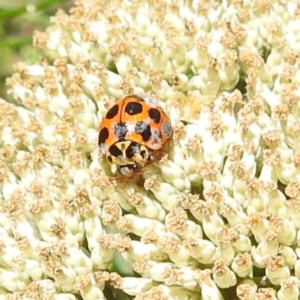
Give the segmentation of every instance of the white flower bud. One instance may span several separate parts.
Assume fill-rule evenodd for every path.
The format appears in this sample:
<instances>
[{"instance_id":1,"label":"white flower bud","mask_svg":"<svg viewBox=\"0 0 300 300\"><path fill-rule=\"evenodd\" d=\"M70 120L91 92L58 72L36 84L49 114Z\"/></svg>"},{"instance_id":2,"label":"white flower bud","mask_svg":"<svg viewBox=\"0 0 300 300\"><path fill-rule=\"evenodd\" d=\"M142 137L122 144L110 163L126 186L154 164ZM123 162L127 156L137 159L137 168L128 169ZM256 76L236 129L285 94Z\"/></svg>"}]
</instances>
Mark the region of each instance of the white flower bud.
<instances>
[{"instance_id":1,"label":"white flower bud","mask_svg":"<svg viewBox=\"0 0 300 300\"><path fill-rule=\"evenodd\" d=\"M146 218L141 218L131 214L127 214L127 215L119 219L118 224L118 226L119 230L127 232L131 232L135 234L136 235L141 236L147 231L154 231L158 233L166 231L165 227L161 222L154 220L153 220Z\"/></svg>"},{"instance_id":2,"label":"white flower bud","mask_svg":"<svg viewBox=\"0 0 300 300\"><path fill-rule=\"evenodd\" d=\"M163 206L166 210L170 210L174 207L180 206L179 205L178 197L179 193L177 189L176 189L171 185L167 183L163 182L157 180L155 176L154 177L152 176L145 181L145 189L147 190L151 190L157 199L159 201L160 201Z\"/></svg>"},{"instance_id":3,"label":"white flower bud","mask_svg":"<svg viewBox=\"0 0 300 300\"><path fill-rule=\"evenodd\" d=\"M215 253L216 249L215 245L211 242L206 240L200 239L191 239L184 241L183 246L190 250L189 251L190 256L197 260L202 264L212 264L215 260Z\"/></svg>"},{"instance_id":4,"label":"white flower bud","mask_svg":"<svg viewBox=\"0 0 300 300\"><path fill-rule=\"evenodd\" d=\"M21 273L11 271L7 270L2 270L0 277L1 281L1 286L7 290L11 292L16 292L24 290L29 283L30 282L29 278L24 278L23 274Z\"/></svg>"},{"instance_id":5,"label":"white flower bud","mask_svg":"<svg viewBox=\"0 0 300 300\"><path fill-rule=\"evenodd\" d=\"M296 262L297 258L297 256L295 252L291 247L281 246L279 250L280 255L284 258L285 266L286 264L289 268L293 268Z\"/></svg>"},{"instance_id":6,"label":"white flower bud","mask_svg":"<svg viewBox=\"0 0 300 300\"><path fill-rule=\"evenodd\" d=\"M247 253L243 254L238 254L234 259L231 266L232 270L240 277L243 278L248 276L252 276L253 272L253 267L251 259L251 256Z\"/></svg>"},{"instance_id":7,"label":"white flower bud","mask_svg":"<svg viewBox=\"0 0 300 300\"><path fill-rule=\"evenodd\" d=\"M106 275L102 276L108 278L101 278L101 274L99 277L100 277L98 280L97 275L94 274L94 276L90 275L82 276L78 276L74 285L74 289L78 291L83 297L84 298L94 300L98 299L101 300L105 300L106 298L104 295L103 291L104 287L102 287L104 281L109 279L109 276L104 276Z\"/></svg>"},{"instance_id":8,"label":"white flower bud","mask_svg":"<svg viewBox=\"0 0 300 300\"><path fill-rule=\"evenodd\" d=\"M279 300L295 300L299 299L299 292L300 282L298 278L293 276L290 277L281 281L280 286L280 288L277 295Z\"/></svg>"},{"instance_id":9,"label":"white flower bud","mask_svg":"<svg viewBox=\"0 0 300 300\"><path fill-rule=\"evenodd\" d=\"M167 162L160 163L159 166L160 171L162 176L166 182L171 184L178 190L182 192L185 192L190 190L190 182L186 179L186 175L185 172L174 163L173 162L168 160Z\"/></svg>"},{"instance_id":10,"label":"white flower bud","mask_svg":"<svg viewBox=\"0 0 300 300\"><path fill-rule=\"evenodd\" d=\"M282 257L272 257L272 256L267 259L266 275L272 284L279 285L282 280L287 279L290 275L290 269L284 265L284 261Z\"/></svg>"},{"instance_id":11,"label":"white flower bud","mask_svg":"<svg viewBox=\"0 0 300 300\"><path fill-rule=\"evenodd\" d=\"M139 216L161 221L165 220L166 212L160 203L153 198L149 196L141 190L140 192L136 192L138 191L138 187L133 188L128 190L129 200L130 204L134 206L138 212Z\"/></svg>"},{"instance_id":12,"label":"white flower bud","mask_svg":"<svg viewBox=\"0 0 300 300\"><path fill-rule=\"evenodd\" d=\"M267 259L272 255L277 255L279 247L277 235L273 232L269 232L266 236L265 239L260 242L257 247L253 247L251 252L254 260L254 264L260 268L268 266L267 265Z\"/></svg>"},{"instance_id":13,"label":"white flower bud","mask_svg":"<svg viewBox=\"0 0 300 300\"><path fill-rule=\"evenodd\" d=\"M211 275L211 271L208 269L204 269L206 270L199 271L195 273L195 277L198 281L201 288L201 295L204 300L224 300L224 299L217 286L215 280L212 280Z\"/></svg>"},{"instance_id":14,"label":"white flower bud","mask_svg":"<svg viewBox=\"0 0 300 300\"><path fill-rule=\"evenodd\" d=\"M257 289L257 285L251 280L244 280L237 288L237 296L242 300L251 300L255 297Z\"/></svg>"},{"instance_id":15,"label":"white flower bud","mask_svg":"<svg viewBox=\"0 0 300 300\"><path fill-rule=\"evenodd\" d=\"M218 262L216 262L212 270L213 276L213 278L217 285L221 288L228 288L233 286L237 283L237 279L235 274L230 268L225 265L220 261Z\"/></svg>"},{"instance_id":16,"label":"white flower bud","mask_svg":"<svg viewBox=\"0 0 300 300\"><path fill-rule=\"evenodd\" d=\"M298 279L300 275L300 261L298 258L294 266L295 271L295 275Z\"/></svg>"},{"instance_id":17,"label":"white flower bud","mask_svg":"<svg viewBox=\"0 0 300 300\"><path fill-rule=\"evenodd\" d=\"M151 279L146 278L128 277L122 277L117 274L118 273L113 273L110 275L111 279L110 282L115 288L120 289L130 296L135 296L147 291L153 286L153 280Z\"/></svg>"},{"instance_id":18,"label":"white flower bud","mask_svg":"<svg viewBox=\"0 0 300 300\"><path fill-rule=\"evenodd\" d=\"M202 239L203 234L201 226L200 226L194 222L189 220L187 215L185 211L183 209L179 208L174 208L166 217L165 222L167 227L170 231L175 233L180 236L182 240L185 240L192 237L196 239L198 239L196 238Z\"/></svg>"}]
</instances>

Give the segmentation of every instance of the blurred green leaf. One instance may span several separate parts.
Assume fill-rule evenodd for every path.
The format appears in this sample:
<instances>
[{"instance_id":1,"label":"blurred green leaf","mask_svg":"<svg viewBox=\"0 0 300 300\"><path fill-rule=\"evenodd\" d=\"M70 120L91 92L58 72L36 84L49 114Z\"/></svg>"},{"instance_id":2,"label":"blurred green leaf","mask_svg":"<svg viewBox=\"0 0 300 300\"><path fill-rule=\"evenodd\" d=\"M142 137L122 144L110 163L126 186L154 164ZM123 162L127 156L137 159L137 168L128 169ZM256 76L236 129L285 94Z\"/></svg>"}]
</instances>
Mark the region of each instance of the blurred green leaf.
<instances>
[{"instance_id":1,"label":"blurred green leaf","mask_svg":"<svg viewBox=\"0 0 300 300\"><path fill-rule=\"evenodd\" d=\"M32 47L32 36L34 31L44 31L50 22L50 17L59 9L68 10L73 2L69 0L0 0L0 97L5 98L9 98L5 91L7 87L5 85L5 79L13 74L13 65L19 61L26 61L29 65L36 63L40 58L40 52Z\"/></svg>"},{"instance_id":2,"label":"blurred green leaf","mask_svg":"<svg viewBox=\"0 0 300 300\"><path fill-rule=\"evenodd\" d=\"M0 11L0 19L10 18L15 17L28 13L28 9L30 3L28 3L28 5L23 6L13 9L6 9L8 10L2 9ZM32 4L35 9L33 10L36 11L44 10L56 4L63 3L68 1L70 0L46 0L35 4Z\"/></svg>"}]
</instances>

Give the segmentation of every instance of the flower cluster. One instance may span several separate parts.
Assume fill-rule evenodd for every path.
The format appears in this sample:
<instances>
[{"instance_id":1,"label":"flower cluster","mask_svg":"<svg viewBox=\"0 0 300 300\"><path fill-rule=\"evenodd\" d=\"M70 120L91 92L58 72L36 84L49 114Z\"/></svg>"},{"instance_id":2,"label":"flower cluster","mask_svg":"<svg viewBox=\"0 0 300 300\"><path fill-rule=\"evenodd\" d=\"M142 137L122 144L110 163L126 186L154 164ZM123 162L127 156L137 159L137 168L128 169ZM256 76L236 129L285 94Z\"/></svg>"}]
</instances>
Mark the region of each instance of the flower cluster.
<instances>
[{"instance_id":1,"label":"flower cluster","mask_svg":"<svg viewBox=\"0 0 300 300\"><path fill-rule=\"evenodd\" d=\"M14 103L0 102L0 277L0 299L52 299L125 299L146 300L155 299L254 300L267 299L298 299L300 295L300 131L300 5L298 0L266 0L190 1L156 0L152 1L124 0L79 0L69 14L59 11L52 20L53 25L43 33L34 33L34 46L42 51L43 59L32 66L18 62L15 74L7 80ZM97 143L99 122L115 99L128 94L148 95L158 99L171 119L174 136L167 156L147 167L141 176L131 180L111 177L100 157Z\"/></svg>"}]
</instances>

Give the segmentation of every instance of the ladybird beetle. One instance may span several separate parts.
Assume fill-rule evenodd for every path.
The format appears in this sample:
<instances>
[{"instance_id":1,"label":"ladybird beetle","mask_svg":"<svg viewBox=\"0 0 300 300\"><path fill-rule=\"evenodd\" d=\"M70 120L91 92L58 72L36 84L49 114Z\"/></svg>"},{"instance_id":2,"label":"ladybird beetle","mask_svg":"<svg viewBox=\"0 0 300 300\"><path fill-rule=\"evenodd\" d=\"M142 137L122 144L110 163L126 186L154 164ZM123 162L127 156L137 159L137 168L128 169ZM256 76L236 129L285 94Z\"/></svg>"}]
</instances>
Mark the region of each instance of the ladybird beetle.
<instances>
[{"instance_id":1,"label":"ladybird beetle","mask_svg":"<svg viewBox=\"0 0 300 300\"><path fill-rule=\"evenodd\" d=\"M126 177L132 177L139 172L142 167L152 162L158 157L162 147L172 138L172 129L170 119L158 104L154 100L147 97L142 97L135 95L130 95L116 101L116 102L108 111L102 121L100 127L98 142L101 153L112 166L113 172L117 171L120 174Z\"/></svg>"}]
</instances>

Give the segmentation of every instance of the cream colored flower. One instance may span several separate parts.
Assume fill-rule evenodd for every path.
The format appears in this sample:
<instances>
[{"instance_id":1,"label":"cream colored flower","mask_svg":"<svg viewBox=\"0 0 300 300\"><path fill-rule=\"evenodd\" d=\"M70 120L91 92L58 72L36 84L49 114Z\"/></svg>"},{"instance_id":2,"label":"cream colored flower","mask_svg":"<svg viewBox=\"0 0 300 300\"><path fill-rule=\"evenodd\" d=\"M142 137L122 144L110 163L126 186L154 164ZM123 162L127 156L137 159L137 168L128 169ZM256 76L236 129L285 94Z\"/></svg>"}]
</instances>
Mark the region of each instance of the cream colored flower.
<instances>
[{"instance_id":1,"label":"cream colored flower","mask_svg":"<svg viewBox=\"0 0 300 300\"><path fill-rule=\"evenodd\" d=\"M7 80L14 104L1 100L0 137L0 299L134 299L139 300L162 299L248 299L298 299L300 274L300 176L300 91L299 24L300 6L297 0L285 1L164 1L79 0L69 14L59 11L52 19L52 25L43 33L34 33L34 46L41 50L44 59L33 65L18 62L15 74ZM100 157L97 144L99 123L112 102L127 94L147 95L157 99L170 117L174 132L166 157L146 167L142 175L132 180L112 177L108 166Z\"/></svg>"}]
</instances>

